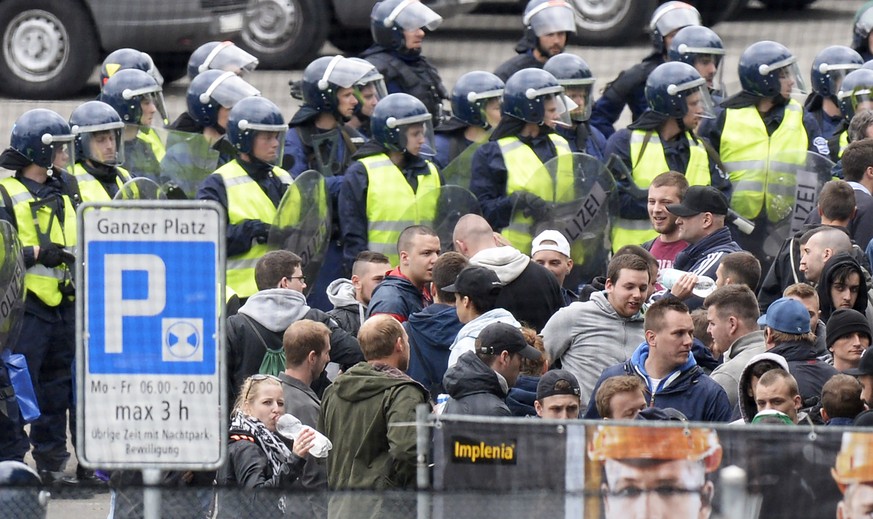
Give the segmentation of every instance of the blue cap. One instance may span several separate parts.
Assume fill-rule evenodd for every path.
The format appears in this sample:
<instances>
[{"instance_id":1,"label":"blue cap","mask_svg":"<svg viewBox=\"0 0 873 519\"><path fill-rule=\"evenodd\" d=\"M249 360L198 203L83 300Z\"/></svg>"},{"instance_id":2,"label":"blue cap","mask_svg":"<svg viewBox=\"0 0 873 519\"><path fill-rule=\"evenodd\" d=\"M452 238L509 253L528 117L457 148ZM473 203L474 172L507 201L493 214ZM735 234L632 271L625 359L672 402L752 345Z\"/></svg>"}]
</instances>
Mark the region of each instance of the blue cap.
<instances>
[{"instance_id":1,"label":"blue cap","mask_svg":"<svg viewBox=\"0 0 873 519\"><path fill-rule=\"evenodd\" d=\"M809 312L803 304L795 299L783 297L773 302L769 307L766 314L758 319L758 325L765 325L770 328L777 331L789 334L798 335L810 332L810 321Z\"/></svg>"}]
</instances>

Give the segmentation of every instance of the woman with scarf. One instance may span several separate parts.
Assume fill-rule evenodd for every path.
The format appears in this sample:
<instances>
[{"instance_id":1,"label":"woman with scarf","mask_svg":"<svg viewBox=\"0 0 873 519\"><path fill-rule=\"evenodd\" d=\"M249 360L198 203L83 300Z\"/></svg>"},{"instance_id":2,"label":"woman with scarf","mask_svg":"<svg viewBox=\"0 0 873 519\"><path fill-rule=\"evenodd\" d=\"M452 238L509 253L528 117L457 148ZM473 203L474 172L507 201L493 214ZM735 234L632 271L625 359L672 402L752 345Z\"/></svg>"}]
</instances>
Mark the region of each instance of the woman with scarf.
<instances>
[{"instance_id":1,"label":"woman with scarf","mask_svg":"<svg viewBox=\"0 0 873 519\"><path fill-rule=\"evenodd\" d=\"M289 487L300 476L307 455L312 447L315 434L312 429L307 429L293 442L277 433L277 422L284 413L284 400L282 386L278 378L270 375L253 375L247 379L242 386L231 417L230 432L226 464L219 469L216 479L218 485L251 489L273 488L280 489ZM278 510L285 511L285 498L270 492L228 492L219 493L218 508L218 517L244 517Z\"/></svg>"}]
</instances>

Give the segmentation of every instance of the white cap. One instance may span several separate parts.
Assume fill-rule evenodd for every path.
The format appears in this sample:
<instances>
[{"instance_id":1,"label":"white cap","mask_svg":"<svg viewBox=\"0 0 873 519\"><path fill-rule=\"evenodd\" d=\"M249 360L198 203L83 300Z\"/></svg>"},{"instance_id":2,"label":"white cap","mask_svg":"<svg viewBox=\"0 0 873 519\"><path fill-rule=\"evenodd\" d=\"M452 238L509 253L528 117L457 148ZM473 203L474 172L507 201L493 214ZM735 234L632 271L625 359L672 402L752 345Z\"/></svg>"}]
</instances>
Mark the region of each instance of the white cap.
<instances>
[{"instance_id":1,"label":"white cap","mask_svg":"<svg viewBox=\"0 0 873 519\"><path fill-rule=\"evenodd\" d=\"M531 257L540 251L554 251L570 257L570 245L568 241L561 232L554 230L545 230L538 235L533 239Z\"/></svg>"}]
</instances>

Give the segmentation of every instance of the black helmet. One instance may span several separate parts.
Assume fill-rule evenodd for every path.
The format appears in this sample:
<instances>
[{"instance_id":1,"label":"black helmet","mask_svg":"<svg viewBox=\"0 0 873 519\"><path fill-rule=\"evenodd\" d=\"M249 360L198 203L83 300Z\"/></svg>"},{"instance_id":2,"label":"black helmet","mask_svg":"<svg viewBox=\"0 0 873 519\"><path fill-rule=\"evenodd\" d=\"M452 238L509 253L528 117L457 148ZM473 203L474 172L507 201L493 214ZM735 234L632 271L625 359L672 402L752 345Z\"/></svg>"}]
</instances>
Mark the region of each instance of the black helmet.
<instances>
[{"instance_id":1,"label":"black helmet","mask_svg":"<svg viewBox=\"0 0 873 519\"><path fill-rule=\"evenodd\" d=\"M418 0L383 0L374 4L371 14L371 30L374 41L382 46L392 50L404 50L404 38L403 31L424 28L433 31L442 23L442 17Z\"/></svg>"},{"instance_id":2,"label":"black helmet","mask_svg":"<svg viewBox=\"0 0 873 519\"><path fill-rule=\"evenodd\" d=\"M10 147L35 164L44 168L52 168L56 148L72 144L74 137L67 122L58 114L52 110L38 108L27 111L16 120L12 128Z\"/></svg>"},{"instance_id":3,"label":"black helmet","mask_svg":"<svg viewBox=\"0 0 873 519\"><path fill-rule=\"evenodd\" d=\"M651 34L653 46L658 53L663 53L666 51L664 38L671 33L684 27L702 24L700 15L696 8L689 4L679 1L668 1L657 8L652 15L649 26Z\"/></svg>"},{"instance_id":4,"label":"black helmet","mask_svg":"<svg viewBox=\"0 0 873 519\"><path fill-rule=\"evenodd\" d=\"M225 72L218 70L207 70L194 78L188 88L186 98L189 115L199 124L204 127L218 127L218 115L220 106L231 110L235 104L246 97L261 95L258 90L233 72Z\"/></svg>"},{"instance_id":5,"label":"black helmet","mask_svg":"<svg viewBox=\"0 0 873 519\"><path fill-rule=\"evenodd\" d=\"M71 132L75 135L76 156L98 163L113 166L121 165L124 160L124 146L121 145L124 123L114 108L104 102L95 100L84 103L75 109L71 114L69 123L71 128ZM92 149L92 140L100 134L104 134L108 132L114 140L114 149L107 149L105 154L98 150Z\"/></svg>"},{"instance_id":6,"label":"black helmet","mask_svg":"<svg viewBox=\"0 0 873 519\"><path fill-rule=\"evenodd\" d=\"M199 74L208 70L217 70L234 72L240 76L257 68L259 62L257 58L236 45L230 41L214 41L205 43L196 49L190 56L187 67L187 72L189 79L193 79Z\"/></svg>"}]
</instances>

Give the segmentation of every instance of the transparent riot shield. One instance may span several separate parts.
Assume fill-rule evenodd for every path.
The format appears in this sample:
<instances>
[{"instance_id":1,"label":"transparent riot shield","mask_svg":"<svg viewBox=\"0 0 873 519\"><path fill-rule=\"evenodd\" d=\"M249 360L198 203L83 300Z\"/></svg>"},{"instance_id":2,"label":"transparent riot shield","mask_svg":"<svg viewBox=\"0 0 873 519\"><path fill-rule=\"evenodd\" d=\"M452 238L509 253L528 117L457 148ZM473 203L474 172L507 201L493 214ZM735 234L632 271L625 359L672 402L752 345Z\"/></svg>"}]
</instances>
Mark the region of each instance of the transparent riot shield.
<instances>
[{"instance_id":1,"label":"transparent riot shield","mask_svg":"<svg viewBox=\"0 0 873 519\"><path fill-rule=\"evenodd\" d=\"M21 327L25 294L24 285L25 267L21 246L15 229L10 223L0 220L0 276L0 329L0 352L15 345Z\"/></svg>"},{"instance_id":2,"label":"transparent riot shield","mask_svg":"<svg viewBox=\"0 0 873 519\"><path fill-rule=\"evenodd\" d=\"M178 199L194 199L197 187L206 177L214 172L219 166L220 154L203 134L176 131L165 129L154 130L166 143L166 152L160 163L160 174L155 180L161 185L169 198Z\"/></svg>"},{"instance_id":3,"label":"transparent riot shield","mask_svg":"<svg viewBox=\"0 0 873 519\"><path fill-rule=\"evenodd\" d=\"M757 223L764 228L759 243L760 250L749 250L754 253L761 252L767 257L774 257L785 240L800 229L809 215L817 210L818 196L825 183L830 180L834 163L827 158L812 152L804 150L796 152L789 152L771 156L768 162L762 209Z\"/></svg>"},{"instance_id":4,"label":"transparent riot shield","mask_svg":"<svg viewBox=\"0 0 873 519\"><path fill-rule=\"evenodd\" d=\"M124 140L124 162L123 166L132 176L149 178L157 182L161 174L161 162L166 154L165 134L159 133L163 130L150 127L135 125L126 125L124 133L125 139L129 136L128 129L135 127L136 131L135 136L129 140Z\"/></svg>"},{"instance_id":5,"label":"transparent riot shield","mask_svg":"<svg viewBox=\"0 0 873 519\"><path fill-rule=\"evenodd\" d=\"M460 218L468 214L474 214L481 215L481 209L477 198L466 188L455 185L445 185L439 189L436 212L434 218L429 224L436 232L440 239L441 252L454 250L453 233L455 226ZM421 222L427 224L429 222Z\"/></svg>"},{"instance_id":6,"label":"transparent riot shield","mask_svg":"<svg viewBox=\"0 0 873 519\"><path fill-rule=\"evenodd\" d=\"M532 239L542 231L550 229L560 231L570 242L575 274L584 281L603 274L608 258L608 244L611 215L616 214L617 204L615 180L602 161L586 154L574 153L557 157L544 164L537 172L530 176L526 191L536 194L549 205L546 218L535 219L528 208L517 202L513 210L509 226L502 233L516 248L530 255Z\"/></svg>"},{"instance_id":7,"label":"transparent riot shield","mask_svg":"<svg viewBox=\"0 0 873 519\"><path fill-rule=\"evenodd\" d=\"M491 132L489 131L483 138L467 147L442 170L442 175L446 185L457 185L469 190L472 176L471 167L473 154L485 143L487 142Z\"/></svg>"},{"instance_id":8,"label":"transparent riot shield","mask_svg":"<svg viewBox=\"0 0 873 519\"><path fill-rule=\"evenodd\" d=\"M315 286L318 274L324 261L331 234L331 220L330 199L324 177L316 170L308 170L299 175L287 189L277 209L276 218L271 227L267 242L272 248L287 250L299 255L303 263L303 274L306 278L307 292Z\"/></svg>"},{"instance_id":9,"label":"transparent riot shield","mask_svg":"<svg viewBox=\"0 0 873 519\"><path fill-rule=\"evenodd\" d=\"M167 198L166 194L162 188L153 180L146 178L134 178L125 183L114 196L114 200L163 200Z\"/></svg>"}]
</instances>

